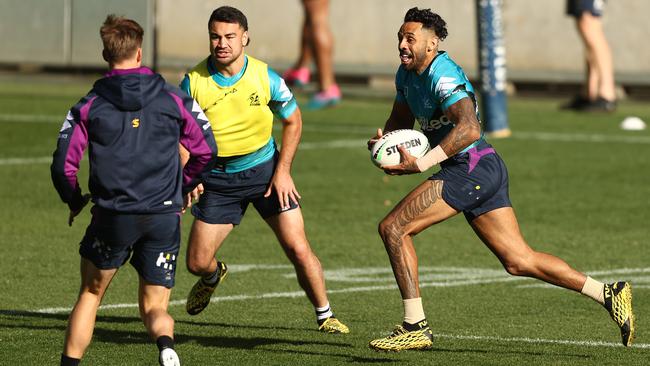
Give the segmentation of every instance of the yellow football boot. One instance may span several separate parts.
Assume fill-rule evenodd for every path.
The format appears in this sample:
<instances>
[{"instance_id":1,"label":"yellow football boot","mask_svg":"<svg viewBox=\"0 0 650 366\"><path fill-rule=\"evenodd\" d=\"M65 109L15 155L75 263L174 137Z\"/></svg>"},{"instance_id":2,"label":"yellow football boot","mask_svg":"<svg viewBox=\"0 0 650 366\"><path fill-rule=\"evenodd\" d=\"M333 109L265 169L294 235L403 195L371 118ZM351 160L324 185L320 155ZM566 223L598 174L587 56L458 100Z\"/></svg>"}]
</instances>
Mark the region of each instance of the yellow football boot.
<instances>
[{"instance_id":1,"label":"yellow football boot","mask_svg":"<svg viewBox=\"0 0 650 366\"><path fill-rule=\"evenodd\" d=\"M391 334L384 338L381 338L370 341L369 346L371 348L378 351L393 351L398 352L404 350L419 350L432 348L433 343L433 337L432 332L426 322L418 330L409 331L401 325L397 325Z\"/></svg>"},{"instance_id":2,"label":"yellow football boot","mask_svg":"<svg viewBox=\"0 0 650 366\"><path fill-rule=\"evenodd\" d=\"M186 310L188 314L195 315L199 313L207 307L210 302L211 296L217 287L226 277L228 270L224 262L217 262L218 279L215 284L211 285L206 284L202 278L199 279L193 287L188 295L186 303Z\"/></svg>"},{"instance_id":3,"label":"yellow football boot","mask_svg":"<svg viewBox=\"0 0 650 366\"><path fill-rule=\"evenodd\" d=\"M604 306L610 314L611 317L616 323L620 329L621 333L622 342L624 346L630 346L635 338L635 321L632 306L632 292L630 283L623 281L610 284L605 284L604 291Z\"/></svg>"},{"instance_id":4,"label":"yellow football boot","mask_svg":"<svg viewBox=\"0 0 650 366\"><path fill-rule=\"evenodd\" d=\"M319 331L327 333L342 333L346 334L349 333L349 328L344 324L334 317L328 317L319 327Z\"/></svg>"}]
</instances>

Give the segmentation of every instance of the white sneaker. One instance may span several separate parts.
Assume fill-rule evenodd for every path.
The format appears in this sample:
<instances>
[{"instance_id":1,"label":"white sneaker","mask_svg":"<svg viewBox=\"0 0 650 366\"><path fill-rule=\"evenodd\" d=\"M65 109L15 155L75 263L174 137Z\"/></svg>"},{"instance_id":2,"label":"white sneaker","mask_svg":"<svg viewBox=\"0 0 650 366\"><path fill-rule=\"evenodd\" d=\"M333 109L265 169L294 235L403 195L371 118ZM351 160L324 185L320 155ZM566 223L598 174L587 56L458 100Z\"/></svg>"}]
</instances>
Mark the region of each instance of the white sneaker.
<instances>
[{"instance_id":1,"label":"white sneaker","mask_svg":"<svg viewBox=\"0 0 650 366\"><path fill-rule=\"evenodd\" d=\"M174 349L169 348L165 348L160 352L159 359L159 364L162 366L180 366L180 361L178 356Z\"/></svg>"}]
</instances>

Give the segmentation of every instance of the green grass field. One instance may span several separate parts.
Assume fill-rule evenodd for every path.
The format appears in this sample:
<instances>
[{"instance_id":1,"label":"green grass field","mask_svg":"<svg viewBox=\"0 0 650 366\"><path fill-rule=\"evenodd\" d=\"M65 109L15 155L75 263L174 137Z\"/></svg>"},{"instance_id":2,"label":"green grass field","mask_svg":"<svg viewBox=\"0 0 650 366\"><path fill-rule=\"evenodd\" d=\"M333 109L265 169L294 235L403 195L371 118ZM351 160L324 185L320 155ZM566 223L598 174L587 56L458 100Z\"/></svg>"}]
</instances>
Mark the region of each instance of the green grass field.
<instances>
[{"instance_id":1,"label":"green grass field","mask_svg":"<svg viewBox=\"0 0 650 366\"><path fill-rule=\"evenodd\" d=\"M619 332L604 309L585 297L529 279L509 277L469 228L462 215L423 232L416 238L425 310L436 336L432 351L379 354L366 347L369 340L387 334L402 318L401 301L376 226L389 209L426 176L388 177L370 163L365 141L384 123L391 105L390 99L347 98L337 109L304 113L303 142L292 171L301 195L308 236L324 267L333 311L352 328L350 335L327 335L317 332L313 310L297 284L293 270L269 229L251 207L243 222L226 241L219 255L233 270L204 312L192 318L184 312L184 298L196 279L183 267L185 243L192 217L186 214L183 220L183 246L169 313L176 319L177 350L184 365L338 365L342 364L537 365L647 365L650 353L649 311L650 267L648 198L650 194L650 131L625 132L617 124L628 114L650 121L650 105L624 101L614 115L586 115L558 111L559 99L510 99L509 104L510 128L515 132L510 139L491 140L509 166L511 196L524 234L533 248L558 255L577 268L603 281L633 280L637 328L636 346L628 350L620 346ZM0 199L0 236L2 255L0 266L0 365L56 365L60 356L68 312L75 301L79 283L77 246L90 217L86 210L69 229L67 225L67 207L61 203L50 181L49 164L60 126L68 109L90 88L90 82L22 82L18 80L0 83ZM128 264L115 278L99 312L94 339L83 360L86 365L152 365L158 355L137 315L137 274ZM85 184L88 169L84 166L81 176Z\"/></svg>"}]
</instances>

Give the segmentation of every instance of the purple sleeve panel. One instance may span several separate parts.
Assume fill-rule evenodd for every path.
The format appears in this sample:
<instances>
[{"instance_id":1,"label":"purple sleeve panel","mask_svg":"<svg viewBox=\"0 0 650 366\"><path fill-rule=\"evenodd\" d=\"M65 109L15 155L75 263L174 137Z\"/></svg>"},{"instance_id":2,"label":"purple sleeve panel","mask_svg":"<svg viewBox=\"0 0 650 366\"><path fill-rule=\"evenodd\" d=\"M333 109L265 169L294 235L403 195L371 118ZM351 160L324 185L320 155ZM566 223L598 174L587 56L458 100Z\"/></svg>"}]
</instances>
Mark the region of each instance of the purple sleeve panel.
<instances>
[{"instance_id":1,"label":"purple sleeve panel","mask_svg":"<svg viewBox=\"0 0 650 366\"><path fill-rule=\"evenodd\" d=\"M63 201L68 204L73 211L79 206L82 201L81 190L77 178L77 174L83 154L87 147L88 143L88 129L89 111L96 97L92 97L72 108L68 114L60 131L56 149L53 155L53 160L51 168L51 174L54 185Z\"/></svg>"},{"instance_id":2,"label":"purple sleeve panel","mask_svg":"<svg viewBox=\"0 0 650 366\"><path fill-rule=\"evenodd\" d=\"M70 143L65 157L64 166L64 175L71 190L76 190L79 186L77 177L77 173L79 169L81 159L85 150L85 144L83 144L83 140L87 139L87 134L80 125L75 125L70 135Z\"/></svg>"},{"instance_id":3,"label":"purple sleeve panel","mask_svg":"<svg viewBox=\"0 0 650 366\"><path fill-rule=\"evenodd\" d=\"M209 122L202 110L192 98L188 97L183 98L171 92L169 93L179 108L181 120L181 126L180 143L190 152L190 157L183 170L183 194L191 191L196 185L202 181L203 175L208 173L212 168L215 162L217 154L217 148L213 133Z\"/></svg>"},{"instance_id":4,"label":"purple sleeve panel","mask_svg":"<svg viewBox=\"0 0 650 366\"><path fill-rule=\"evenodd\" d=\"M80 112L80 118L79 123L75 124L70 137L69 136L70 142L66 153L64 169L64 173L72 189L77 189L78 185L77 174L83 154L87 147L88 143L88 119L89 111L96 97L94 97L81 107Z\"/></svg>"}]
</instances>

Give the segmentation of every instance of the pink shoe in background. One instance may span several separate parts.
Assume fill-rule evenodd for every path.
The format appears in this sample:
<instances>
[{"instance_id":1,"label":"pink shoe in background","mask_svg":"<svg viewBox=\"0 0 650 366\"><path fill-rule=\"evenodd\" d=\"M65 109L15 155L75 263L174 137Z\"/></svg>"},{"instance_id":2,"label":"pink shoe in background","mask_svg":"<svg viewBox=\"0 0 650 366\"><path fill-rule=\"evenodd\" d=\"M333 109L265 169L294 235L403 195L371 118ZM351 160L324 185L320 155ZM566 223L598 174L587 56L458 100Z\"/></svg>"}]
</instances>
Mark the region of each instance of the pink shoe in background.
<instances>
[{"instance_id":1,"label":"pink shoe in background","mask_svg":"<svg viewBox=\"0 0 650 366\"><path fill-rule=\"evenodd\" d=\"M300 87L304 86L308 84L310 80L310 69L306 67L302 67L297 69L291 68L286 71L282 76L285 81L287 85Z\"/></svg>"},{"instance_id":2,"label":"pink shoe in background","mask_svg":"<svg viewBox=\"0 0 650 366\"><path fill-rule=\"evenodd\" d=\"M340 89L337 84L333 84L326 90L315 94L308 103L306 108L312 110L316 109L320 109L337 105L341 100L342 95Z\"/></svg>"}]
</instances>

